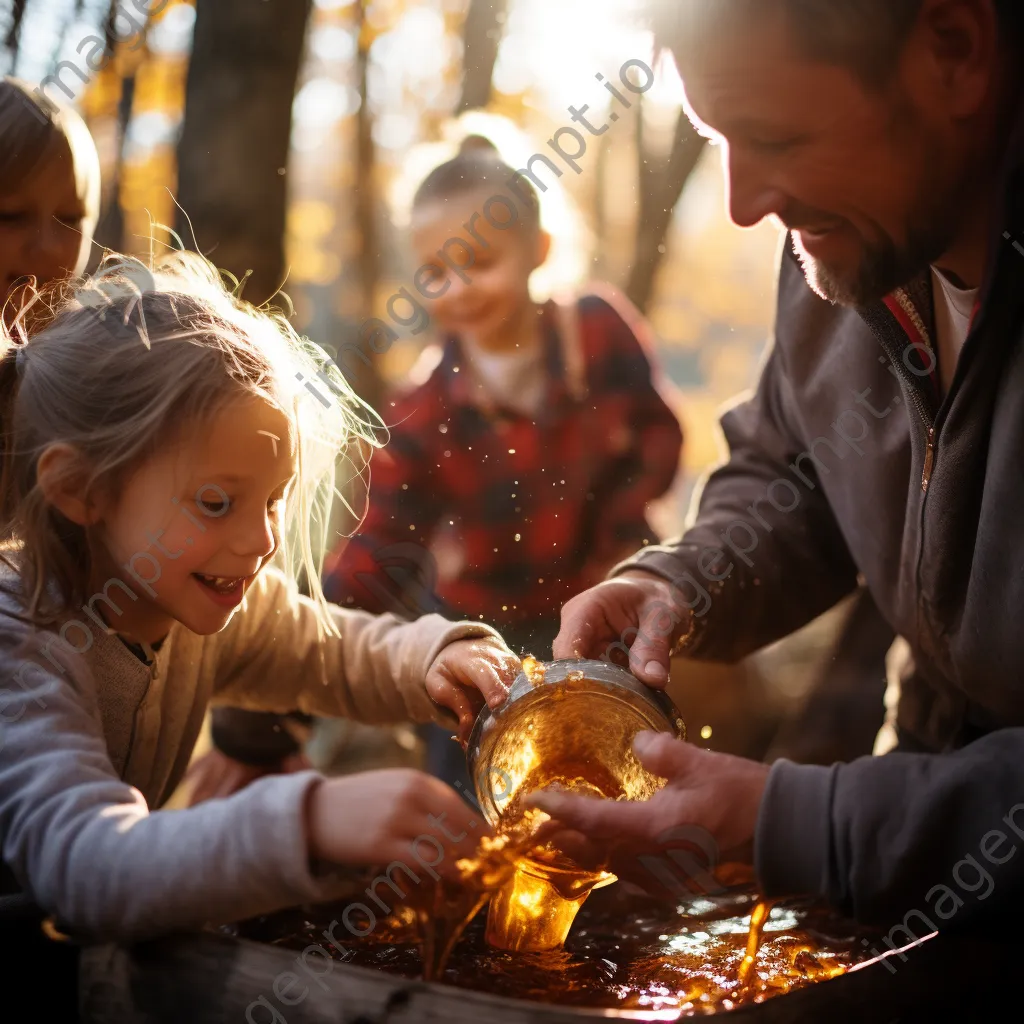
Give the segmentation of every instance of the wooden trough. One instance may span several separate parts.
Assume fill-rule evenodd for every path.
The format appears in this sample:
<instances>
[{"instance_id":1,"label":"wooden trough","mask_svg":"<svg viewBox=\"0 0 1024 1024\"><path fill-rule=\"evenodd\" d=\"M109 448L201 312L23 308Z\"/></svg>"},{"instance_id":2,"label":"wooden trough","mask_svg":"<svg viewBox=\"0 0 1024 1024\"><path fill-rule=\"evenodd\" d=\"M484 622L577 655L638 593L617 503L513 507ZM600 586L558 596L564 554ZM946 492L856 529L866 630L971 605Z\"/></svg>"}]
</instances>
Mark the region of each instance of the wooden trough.
<instances>
[{"instance_id":1,"label":"wooden trough","mask_svg":"<svg viewBox=\"0 0 1024 1024\"><path fill-rule=\"evenodd\" d=\"M407 1024L437 1021L446 1024L577 1024L589 1020L665 1021L677 1019L676 1012L576 1009L500 997L441 984L428 984L338 962L321 967L318 981L298 967L294 950L202 932L126 948L113 945L88 948L82 958L81 993L83 1020L91 1024ZM862 964L848 974L724 1014L725 1019L780 1024L804 1022L895 1024L941 1019L986 1020L996 1003L1008 1000L1007 988L1017 976L1021 939L951 934L922 941L902 952Z\"/></svg>"}]
</instances>

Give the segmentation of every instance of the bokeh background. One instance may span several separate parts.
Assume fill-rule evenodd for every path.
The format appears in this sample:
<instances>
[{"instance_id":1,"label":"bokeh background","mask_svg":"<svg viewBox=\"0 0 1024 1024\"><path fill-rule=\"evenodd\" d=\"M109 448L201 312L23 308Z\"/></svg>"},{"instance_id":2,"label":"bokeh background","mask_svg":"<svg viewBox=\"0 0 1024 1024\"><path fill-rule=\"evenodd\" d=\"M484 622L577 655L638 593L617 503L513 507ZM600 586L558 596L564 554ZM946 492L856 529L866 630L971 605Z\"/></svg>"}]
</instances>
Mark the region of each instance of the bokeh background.
<instances>
[{"instance_id":1,"label":"bokeh background","mask_svg":"<svg viewBox=\"0 0 1024 1024\"><path fill-rule=\"evenodd\" d=\"M488 135L511 163L542 149L557 127L571 123L567 108L589 103L591 123L600 124L613 100L594 77L599 71L615 81L622 63L635 58L657 68L657 84L599 139L592 139L578 176L569 171L543 195L545 225L556 237L553 258L533 282L539 297L597 277L621 287L647 312L658 332L662 363L681 391L689 485L716 458L715 413L718 405L752 384L772 320L775 260L780 234L772 225L741 232L727 220L720 153L696 137L681 114L682 88L670 59L655 57L648 4L633 0L366 0L260 1L273 15L253 25L254 0L198 0L172 0L147 24L143 38L116 41L110 67L92 76L79 45L91 35L127 35L128 23L117 7L142 22L133 0L1 0L0 5L0 68L36 83L66 60L91 74L87 84L69 68L46 93L76 103L100 144L105 182L100 244L145 254L154 225L183 226L177 198L192 220L196 245L222 266L223 228L179 195L179 166L194 162L192 152L242 120L258 133L238 153L260 153L261 139L287 132L287 160L277 169L287 202L282 284L296 307L298 327L322 342L336 343L412 278L402 230L408 201L418 181L470 131ZM247 110L253 97L224 95L220 110L204 96L187 105L190 74L198 89L243 64L246 78L280 78L276 45L287 32L302 39L292 102L285 107L270 88L263 115ZM377 368L386 381L407 370L423 337L393 347ZM255 286L263 289L269 255L253 251L228 268L240 275L253 268ZM256 195L249 211L253 218L273 216L266 198ZM209 179L187 186L216 196L224 186ZM668 207L663 226L646 224L657 205ZM279 30L269 39L243 37L273 25ZM664 527L679 525L684 494ZM209 176L236 177L227 167L206 167ZM250 163L239 170L263 177Z\"/></svg>"},{"instance_id":2,"label":"bokeh background","mask_svg":"<svg viewBox=\"0 0 1024 1024\"><path fill-rule=\"evenodd\" d=\"M282 288L293 304L297 327L328 348L339 349L413 274L404 234L407 204L418 181L470 132L489 136L509 162L518 167L571 119L567 107L589 104L591 123L600 124L612 100L595 77L599 72L614 82L624 61L641 60L656 69L656 84L599 138L591 138L578 175L568 171L542 195L542 219L555 238L554 256L533 282L538 298L600 278L622 288L654 323L661 363L678 390L680 416L686 428L685 464L675 491L651 513L655 527L666 537L680 530L694 484L721 455L716 422L721 405L752 385L771 330L780 231L771 224L740 231L728 221L721 152L694 133L682 108L683 90L670 58L657 52L651 26L656 0L155 0L148 5L142 0L0 0L0 70L36 83L60 71L46 91L80 109L99 143L105 180L98 244L143 255L173 232L246 282L245 296L260 302ZM680 704L711 746L762 755L780 723L799 708L835 629L835 614L740 667L687 667ZM370 402L409 369L426 336L397 342L360 386ZM112 57L103 69L88 66L99 38Z\"/></svg>"}]
</instances>

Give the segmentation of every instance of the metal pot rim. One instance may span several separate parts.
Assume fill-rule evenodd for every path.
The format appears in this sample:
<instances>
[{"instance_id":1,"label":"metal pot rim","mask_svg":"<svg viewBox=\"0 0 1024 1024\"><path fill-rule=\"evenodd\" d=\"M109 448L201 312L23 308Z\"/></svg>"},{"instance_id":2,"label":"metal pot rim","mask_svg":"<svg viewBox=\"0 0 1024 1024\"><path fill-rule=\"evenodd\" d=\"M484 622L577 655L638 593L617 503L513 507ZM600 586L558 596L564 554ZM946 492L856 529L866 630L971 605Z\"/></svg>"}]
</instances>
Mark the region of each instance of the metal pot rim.
<instances>
[{"instance_id":1,"label":"metal pot rim","mask_svg":"<svg viewBox=\"0 0 1024 1024\"><path fill-rule=\"evenodd\" d=\"M483 738L523 697L537 693L542 687L566 681L571 673L583 672L584 679L605 685L609 691L624 690L640 698L666 719L674 735L685 737L682 715L666 693L647 686L626 669L605 661L581 659L568 659L559 661L541 663L544 670L544 681L535 685L523 670L515 679L504 702L494 709L485 706L477 717L470 735L466 750L471 770L479 751Z\"/></svg>"}]
</instances>

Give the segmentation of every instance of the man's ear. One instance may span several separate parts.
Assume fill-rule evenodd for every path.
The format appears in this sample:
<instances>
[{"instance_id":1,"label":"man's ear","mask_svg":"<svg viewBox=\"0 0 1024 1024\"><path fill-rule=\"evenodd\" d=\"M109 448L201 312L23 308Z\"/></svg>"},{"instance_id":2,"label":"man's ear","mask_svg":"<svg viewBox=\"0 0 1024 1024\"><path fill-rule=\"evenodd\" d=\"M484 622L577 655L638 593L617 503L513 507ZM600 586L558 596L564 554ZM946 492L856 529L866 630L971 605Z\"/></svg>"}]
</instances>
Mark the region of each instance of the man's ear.
<instances>
[{"instance_id":1,"label":"man's ear","mask_svg":"<svg viewBox=\"0 0 1024 1024\"><path fill-rule=\"evenodd\" d=\"M37 481L47 502L56 508L70 521L84 527L96 524L100 517L100 511L95 501L87 495L88 464L80 451L71 445L60 443L48 446L40 456L37 466Z\"/></svg>"},{"instance_id":2,"label":"man's ear","mask_svg":"<svg viewBox=\"0 0 1024 1024\"><path fill-rule=\"evenodd\" d=\"M919 15L915 41L927 59L921 66L930 69L931 95L944 111L957 120L974 116L983 104L992 87L992 81L998 66L999 40L999 26L997 14L992 4L985 0L926 0Z\"/></svg>"}]
</instances>

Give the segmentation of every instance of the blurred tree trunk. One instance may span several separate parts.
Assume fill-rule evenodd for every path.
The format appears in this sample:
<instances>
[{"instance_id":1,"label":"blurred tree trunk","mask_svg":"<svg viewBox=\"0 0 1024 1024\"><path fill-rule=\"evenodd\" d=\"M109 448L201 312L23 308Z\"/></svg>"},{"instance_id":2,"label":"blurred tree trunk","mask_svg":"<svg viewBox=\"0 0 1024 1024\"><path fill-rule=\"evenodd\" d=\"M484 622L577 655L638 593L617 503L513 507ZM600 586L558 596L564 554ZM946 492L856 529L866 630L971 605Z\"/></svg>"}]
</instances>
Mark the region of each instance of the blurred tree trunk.
<instances>
[{"instance_id":1,"label":"blurred tree trunk","mask_svg":"<svg viewBox=\"0 0 1024 1024\"><path fill-rule=\"evenodd\" d=\"M359 11L357 66L357 87L360 99L356 120L356 162L353 200L360 245L359 261L362 322L376 315L376 301L381 272L381 235L377 225L378 206L375 176L376 150L373 134L373 118L369 95L370 50L376 34L366 19L367 0L360 0ZM357 383L360 396L379 411L384 389L375 359L370 367L361 371Z\"/></svg>"},{"instance_id":2,"label":"blurred tree trunk","mask_svg":"<svg viewBox=\"0 0 1024 1024\"><path fill-rule=\"evenodd\" d=\"M696 132L685 112L680 110L671 149L667 161L655 161L645 145L642 113L637 116L637 147L639 166L640 207L634 260L626 290L631 301L642 311L646 311L653 292L656 275L665 251L665 242L675 209L684 187L700 158L707 140Z\"/></svg>"},{"instance_id":3,"label":"blurred tree trunk","mask_svg":"<svg viewBox=\"0 0 1024 1024\"><path fill-rule=\"evenodd\" d=\"M125 217L121 199L121 191L123 176L125 139L133 108L136 79L133 75L121 80L121 94L118 101L116 135L116 156L109 188L104 188L107 199L95 232L97 246L117 252L124 252Z\"/></svg>"},{"instance_id":4,"label":"blurred tree trunk","mask_svg":"<svg viewBox=\"0 0 1024 1024\"><path fill-rule=\"evenodd\" d=\"M103 193L108 197L96 228L95 239L97 246L117 252L125 252L125 217L121 197L126 139L133 112L138 68L141 57L128 62L132 70L120 80L120 94L117 107L116 140L115 158L110 183L104 183ZM115 28L117 0L111 0L104 27L104 33L107 52L116 56L111 70L124 66L117 60L119 42ZM76 13L81 13L84 0L77 1ZM101 254L95 252L93 260Z\"/></svg>"},{"instance_id":5,"label":"blurred tree trunk","mask_svg":"<svg viewBox=\"0 0 1024 1024\"><path fill-rule=\"evenodd\" d=\"M259 304L271 298L285 281L286 171L291 131L291 112L312 0L198 0L193 51L188 74L184 127L178 149L179 201L186 214L179 214L177 227L186 244L194 244L218 266L241 278L249 274L243 297Z\"/></svg>"},{"instance_id":6,"label":"blurred tree trunk","mask_svg":"<svg viewBox=\"0 0 1024 1024\"><path fill-rule=\"evenodd\" d=\"M486 107L491 97L493 73L503 32L507 9L507 0L471 0L464 27L464 68L462 94L456 111L457 115L467 111Z\"/></svg>"}]
</instances>

